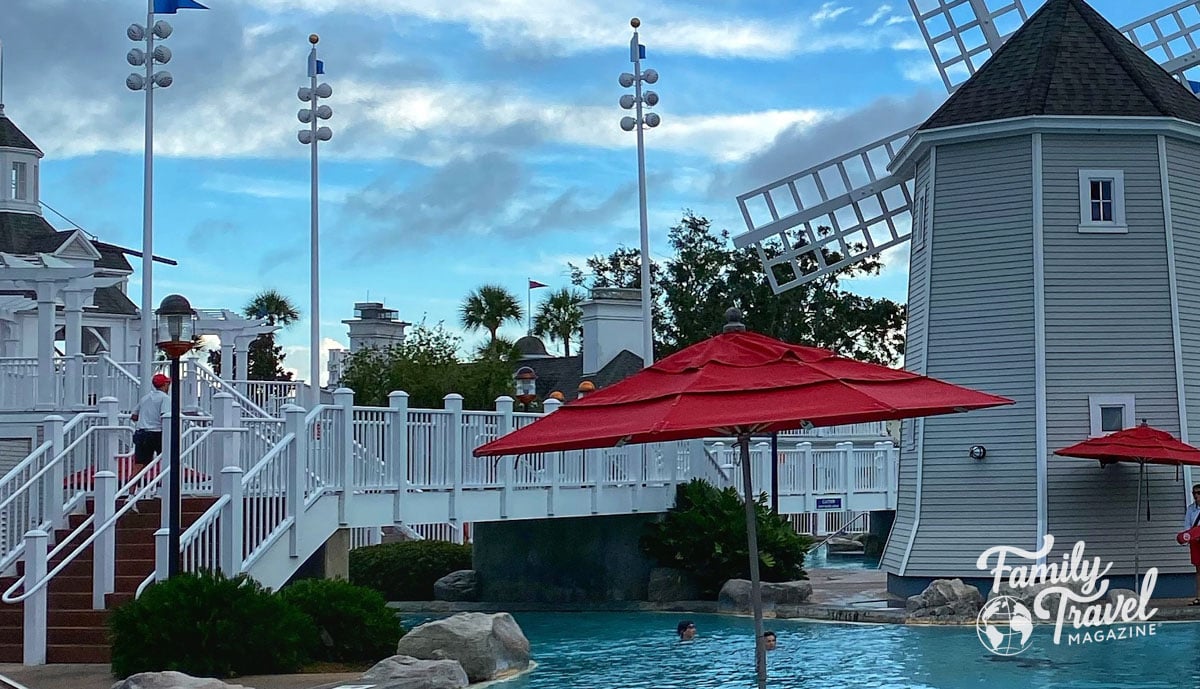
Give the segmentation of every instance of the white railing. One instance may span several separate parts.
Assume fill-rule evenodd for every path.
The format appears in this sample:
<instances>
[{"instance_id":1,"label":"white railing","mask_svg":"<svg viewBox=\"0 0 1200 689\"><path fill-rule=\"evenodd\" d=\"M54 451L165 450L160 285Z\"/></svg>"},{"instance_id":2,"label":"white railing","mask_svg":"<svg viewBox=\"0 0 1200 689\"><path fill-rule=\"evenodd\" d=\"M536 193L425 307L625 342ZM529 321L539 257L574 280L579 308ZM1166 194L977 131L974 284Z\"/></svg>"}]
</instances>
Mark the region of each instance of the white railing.
<instances>
[{"instance_id":1,"label":"white railing","mask_svg":"<svg viewBox=\"0 0 1200 689\"><path fill-rule=\"evenodd\" d=\"M38 360L32 357L8 357L0 359L0 408L11 409L33 409L37 398L37 388L36 384Z\"/></svg>"},{"instance_id":2,"label":"white railing","mask_svg":"<svg viewBox=\"0 0 1200 689\"><path fill-rule=\"evenodd\" d=\"M811 438L888 438L887 422L870 422L854 424L779 432L780 439ZM757 436L754 440L760 440Z\"/></svg>"},{"instance_id":3,"label":"white railing","mask_svg":"<svg viewBox=\"0 0 1200 689\"><path fill-rule=\"evenodd\" d=\"M103 356L100 361L98 390L93 393L101 397L109 396L118 399L118 408L124 412L132 412L140 400L140 380L126 368L107 356Z\"/></svg>"},{"instance_id":4,"label":"white railing","mask_svg":"<svg viewBox=\"0 0 1200 689\"><path fill-rule=\"evenodd\" d=\"M282 416L283 407L290 404L297 404L299 400L300 383L291 381L229 380L229 384L235 387L248 399L271 416L278 417Z\"/></svg>"},{"instance_id":5,"label":"white railing","mask_svg":"<svg viewBox=\"0 0 1200 689\"><path fill-rule=\"evenodd\" d=\"M464 538L463 529L451 523L433 523L431 524L416 524L410 525L413 531L420 535L422 540L429 540L444 541L459 544L464 544Z\"/></svg>"},{"instance_id":6,"label":"white railing","mask_svg":"<svg viewBox=\"0 0 1200 689\"><path fill-rule=\"evenodd\" d=\"M305 471L305 481L304 492L306 504L314 501L327 490L335 490L341 483L344 465L341 460L343 447L340 442L345 427L339 422L344 414L336 406L320 405L304 416L304 432L307 455L303 460Z\"/></svg>"}]
</instances>

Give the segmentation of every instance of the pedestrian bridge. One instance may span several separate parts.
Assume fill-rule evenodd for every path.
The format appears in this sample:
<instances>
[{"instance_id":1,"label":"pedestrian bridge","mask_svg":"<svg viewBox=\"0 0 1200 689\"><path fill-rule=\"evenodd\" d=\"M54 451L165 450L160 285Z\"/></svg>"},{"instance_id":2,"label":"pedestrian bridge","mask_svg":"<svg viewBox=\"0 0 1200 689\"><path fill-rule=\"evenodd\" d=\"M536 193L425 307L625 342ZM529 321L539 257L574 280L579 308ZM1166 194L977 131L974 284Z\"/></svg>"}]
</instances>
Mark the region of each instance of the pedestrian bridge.
<instances>
[{"instance_id":1,"label":"pedestrian bridge","mask_svg":"<svg viewBox=\"0 0 1200 689\"><path fill-rule=\"evenodd\" d=\"M676 486L693 478L741 488L731 442L720 438L594 450L486 458L472 457L473 448L535 421L542 415L514 412L512 399L502 396L489 411L464 411L461 395L446 395L442 409L410 409L405 392L391 393L388 407L356 406L351 390L334 391L332 403L306 409L290 404L260 405L198 363L186 404L207 412L183 417L181 480L186 494L215 496L216 500L182 535L180 547L184 570L219 569L229 574L247 573L268 587L279 587L339 529L363 529L372 534L384 527L662 512L673 504ZM25 600L26 628L45 628L46 582L57 573L49 566L91 547L96 562L116 562L115 523L137 500L157 492L166 474L154 466L136 478L122 473L117 457L129 453L132 429L117 397L102 397L94 408L66 418L54 414L42 421L42 444L0 480L0 570L11 572L21 560L31 579L5 601ZM894 509L897 451L878 424L780 436L776 477L780 513ZM756 491L771 487L772 452L766 438L752 446L752 470ZM142 585L166 576L169 549L166 528L157 533L155 570ZM93 596L99 609L113 589L113 568L96 567ZM66 527L68 515L93 509L96 516L53 544L46 536ZM37 645L26 643L26 659L37 663ZM546 413L555 413L555 400L548 400Z\"/></svg>"}]
</instances>

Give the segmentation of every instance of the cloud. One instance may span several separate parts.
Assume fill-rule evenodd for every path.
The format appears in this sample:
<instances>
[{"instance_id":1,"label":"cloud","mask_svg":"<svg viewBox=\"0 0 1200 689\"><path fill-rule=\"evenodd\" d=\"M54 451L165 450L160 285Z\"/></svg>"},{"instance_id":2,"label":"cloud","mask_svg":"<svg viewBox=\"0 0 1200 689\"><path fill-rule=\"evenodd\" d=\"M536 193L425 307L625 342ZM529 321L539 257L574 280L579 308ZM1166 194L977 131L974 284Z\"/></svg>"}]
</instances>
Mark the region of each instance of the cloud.
<instances>
[{"instance_id":1,"label":"cloud","mask_svg":"<svg viewBox=\"0 0 1200 689\"><path fill-rule=\"evenodd\" d=\"M262 255L258 263L258 273L260 277L268 274L282 267L288 267L291 262L295 268L294 261L304 255L305 251L301 247L293 245L271 249Z\"/></svg>"},{"instance_id":2,"label":"cloud","mask_svg":"<svg viewBox=\"0 0 1200 689\"><path fill-rule=\"evenodd\" d=\"M224 241L236 235L239 226L228 220L206 220L195 225L189 232L187 236L187 244L192 250L202 251L206 249L214 249L225 252Z\"/></svg>"},{"instance_id":3,"label":"cloud","mask_svg":"<svg viewBox=\"0 0 1200 689\"><path fill-rule=\"evenodd\" d=\"M877 8L873 14L861 24L864 26L874 26L889 16L892 10L891 5L884 4Z\"/></svg>"},{"instance_id":4,"label":"cloud","mask_svg":"<svg viewBox=\"0 0 1200 689\"><path fill-rule=\"evenodd\" d=\"M311 361L310 355L311 347L303 345L287 345L282 347L285 358L284 370L292 373L293 379L308 381ZM329 351L336 349L348 349L348 346L333 338L323 337L320 342L319 374L322 386L328 382L328 375Z\"/></svg>"},{"instance_id":5,"label":"cloud","mask_svg":"<svg viewBox=\"0 0 1200 689\"><path fill-rule=\"evenodd\" d=\"M841 6L836 2L825 2L817 11L811 15L811 20L818 25L834 20L846 13L851 11L851 7Z\"/></svg>"},{"instance_id":6,"label":"cloud","mask_svg":"<svg viewBox=\"0 0 1200 689\"><path fill-rule=\"evenodd\" d=\"M830 117L811 126L793 126L782 131L771 143L738 165L715 174L709 188L709 195L718 198L727 198L804 170L828 160L832 160L871 142L920 123L942 102L943 97L926 90L907 98L882 98L864 108L841 117Z\"/></svg>"},{"instance_id":7,"label":"cloud","mask_svg":"<svg viewBox=\"0 0 1200 689\"><path fill-rule=\"evenodd\" d=\"M291 180L284 180L254 176L218 173L207 178L200 186L204 189L221 193L247 196L259 199L309 200L311 192L308 175ZM322 203L338 204L344 202L347 196L355 190L353 187L322 182L320 186L320 199Z\"/></svg>"}]
</instances>

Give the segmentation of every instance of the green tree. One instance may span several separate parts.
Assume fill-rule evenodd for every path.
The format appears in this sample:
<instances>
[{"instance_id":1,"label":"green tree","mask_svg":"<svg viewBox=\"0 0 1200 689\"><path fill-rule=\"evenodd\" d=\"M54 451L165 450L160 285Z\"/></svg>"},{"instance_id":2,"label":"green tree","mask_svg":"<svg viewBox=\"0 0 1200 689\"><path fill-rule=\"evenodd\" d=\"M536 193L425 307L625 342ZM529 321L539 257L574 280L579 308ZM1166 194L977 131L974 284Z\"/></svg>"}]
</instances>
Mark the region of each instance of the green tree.
<instances>
[{"instance_id":1,"label":"green tree","mask_svg":"<svg viewBox=\"0 0 1200 689\"><path fill-rule=\"evenodd\" d=\"M568 262L571 284L591 290L607 287L641 289L640 262L640 250L621 246L609 255L595 255L587 259L582 267ZM653 335L656 354L667 346L657 325L663 322L666 316L666 306L661 282L662 268L657 262L650 260L651 285L652 319L655 326Z\"/></svg>"},{"instance_id":2,"label":"green tree","mask_svg":"<svg viewBox=\"0 0 1200 689\"><path fill-rule=\"evenodd\" d=\"M415 408L442 408L445 394L458 393L464 396L464 408L480 410L493 409L496 397L513 393L511 364L501 356L485 356L472 363L461 362L456 355L462 340L439 325L432 328L422 324L408 332L404 342L385 349L365 348L348 356L341 384L355 391L357 404L371 406L386 406L388 393L402 390L409 394L409 406Z\"/></svg>"},{"instance_id":3,"label":"green tree","mask_svg":"<svg viewBox=\"0 0 1200 689\"><path fill-rule=\"evenodd\" d=\"M727 230L715 234L708 219L688 211L668 235L673 254L660 268L652 265L655 302L655 355L665 356L722 331L725 310L733 305L742 310L747 328L785 341L829 348L841 354L884 364L895 364L904 351L905 306L889 300L866 297L844 290L841 280L879 274L883 262L877 257L868 258L776 296L765 279L757 250L738 250L731 247ZM596 256L587 261L596 286L625 286L637 270L636 251L620 248L608 257ZM842 260L838 253L825 250L826 264ZM573 280L584 280L584 271L571 265ZM813 269L812 256L805 256L803 268ZM768 256L777 255L777 249L769 245L764 250ZM828 228L817 228L818 233L829 233ZM804 242L801 237L792 237L794 243Z\"/></svg>"},{"instance_id":4,"label":"green tree","mask_svg":"<svg viewBox=\"0 0 1200 689\"><path fill-rule=\"evenodd\" d=\"M497 339L497 331L507 322L520 323L524 313L518 300L508 289L498 285L484 285L468 294L460 306L460 321L466 329L473 332L482 329L488 330L490 337L489 343L495 343Z\"/></svg>"},{"instance_id":5,"label":"green tree","mask_svg":"<svg viewBox=\"0 0 1200 689\"><path fill-rule=\"evenodd\" d=\"M533 334L539 337L549 337L552 342L562 342L565 357L570 357L570 340L582 336L582 310L580 306L584 297L578 292L569 288L563 288L549 294L539 305L533 319Z\"/></svg>"}]
</instances>

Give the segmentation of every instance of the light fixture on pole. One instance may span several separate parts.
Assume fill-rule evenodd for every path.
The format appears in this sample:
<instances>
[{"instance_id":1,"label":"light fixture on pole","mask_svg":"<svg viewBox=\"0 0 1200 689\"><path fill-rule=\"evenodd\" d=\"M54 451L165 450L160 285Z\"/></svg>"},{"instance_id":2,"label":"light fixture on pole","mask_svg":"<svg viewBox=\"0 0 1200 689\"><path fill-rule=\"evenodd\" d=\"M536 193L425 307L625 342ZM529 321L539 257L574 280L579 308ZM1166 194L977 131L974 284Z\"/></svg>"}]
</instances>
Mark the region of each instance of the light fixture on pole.
<instances>
[{"instance_id":1,"label":"light fixture on pole","mask_svg":"<svg viewBox=\"0 0 1200 689\"><path fill-rule=\"evenodd\" d=\"M625 94L620 99L620 106L625 109L636 108L636 117L623 117L619 124L624 131L636 131L639 188L641 284L643 320L643 364L648 366L654 361L652 318L650 256L648 233L644 144L644 129L657 127L662 120L657 113L643 113L643 108L653 107L660 101L656 91L642 91L642 83L653 84L658 81L658 73L653 69L641 70L641 60L645 58L645 47L639 43L638 29L641 21L636 17L629 21L634 30L630 45L630 59L634 66L634 73L622 73L618 81L624 88L635 87L635 94Z\"/></svg>"},{"instance_id":2,"label":"light fixture on pole","mask_svg":"<svg viewBox=\"0 0 1200 689\"><path fill-rule=\"evenodd\" d=\"M164 20L154 21L154 14L174 14L180 9L208 9L194 0L147 0L147 16L145 25L134 23L127 28L127 38L136 43L145 43L145 49L135 48L129 51L126 58L131 67L144 67L144 74L132 73L126 78L126 86L132 91L144 91L145 97L143 223L141 277L141 335L139 376L141 380L141 395L149 393L154 356L151 344L154 340L153 325L150 315L154 310L153 294L153 97L155 88L167 88L174 82L171 73L165 70L155 71L155 65L166 65L173 58L170 49L155 42L167 39L173 32L172 26Z\"/></svg>"},{"instance_id":3,"label":"light fixture on pole","mask_svg":"<svg viewBox=\"0 0 1200 689\"><path fill-rule=\"evenodd\" d=\"M157 347L170 359L171 396L170 449L167 502L169 542L168 578L180 574L181 498L181 435L180 358L193 348L195 313L187 299L177 293L165 297L156 313L157 319Z\"/></svg>"},{"instance_id":4,"label":"light fixture on pole","mask_svg":"<svg viewBox=\"0 0 1200 689\"><path fill-rule=\"evenodd\" d=\"M529 411L529 406L536 397L536 388L537 374L531 367L523 366L516 371L514 375L515 391L515 398L523 405L524 411Z\"/></svg>"},{"instance_id":5,"label":"light fixture on pole","mask_svg":"<svg viewBox=\"0 0 1200 689\"><path fill-rule=\"evenodd\" d=\"M311 311L310 354L310 369L309 378L312 408L320 403L320 382L319 378L320 356L319 235L318 143L332 139L332 130L326 126L319 126L319 120L328 120L333 113L329 105L319 105L319 100L332 96L332 89L326 82L318 85L317 76L324 73L324 63L317 59L316 45L319 41L318 34L311 34L308 40L312 46L308 59L308 74L311 85L299 88L298 97L301 102L310 103L310 107L301 109L298 114L299 121L310 126L297 132L299 143L310 146L311 160L310 257L310 307Z\"/></svg>"}]
</instances>

